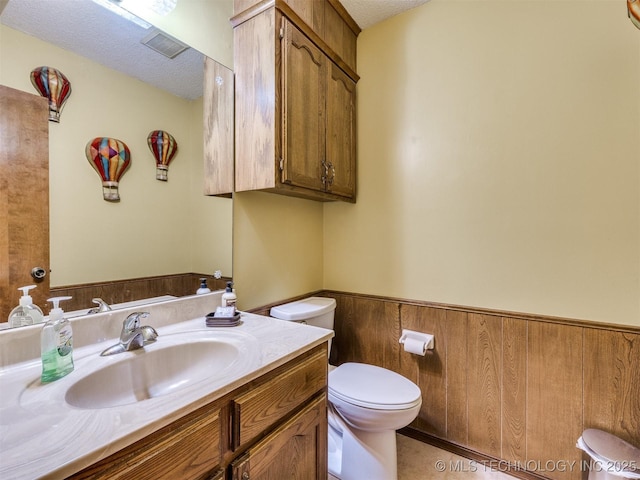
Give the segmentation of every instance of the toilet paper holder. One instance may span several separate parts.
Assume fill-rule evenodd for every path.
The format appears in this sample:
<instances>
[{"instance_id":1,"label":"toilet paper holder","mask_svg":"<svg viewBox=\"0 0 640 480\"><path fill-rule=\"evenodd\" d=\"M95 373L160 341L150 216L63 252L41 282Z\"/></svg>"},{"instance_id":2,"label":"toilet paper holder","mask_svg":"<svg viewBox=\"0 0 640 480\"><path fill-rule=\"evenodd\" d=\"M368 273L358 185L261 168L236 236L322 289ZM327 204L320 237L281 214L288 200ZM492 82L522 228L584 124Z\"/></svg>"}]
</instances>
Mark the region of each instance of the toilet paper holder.
<instances>
[{"instance_id":1,"label":"toilet paper holder","mask_svg":"<svg viewBox=\"0 0 640 480\"><path fill-rule=\"evenodd\" d=\"M399 340L399 344L404 344L407 339L415 340L424 343L426 349L433 349L435 341L434 335L405 329L403 329L402 334Z\"/></svg>"}]
</instances>

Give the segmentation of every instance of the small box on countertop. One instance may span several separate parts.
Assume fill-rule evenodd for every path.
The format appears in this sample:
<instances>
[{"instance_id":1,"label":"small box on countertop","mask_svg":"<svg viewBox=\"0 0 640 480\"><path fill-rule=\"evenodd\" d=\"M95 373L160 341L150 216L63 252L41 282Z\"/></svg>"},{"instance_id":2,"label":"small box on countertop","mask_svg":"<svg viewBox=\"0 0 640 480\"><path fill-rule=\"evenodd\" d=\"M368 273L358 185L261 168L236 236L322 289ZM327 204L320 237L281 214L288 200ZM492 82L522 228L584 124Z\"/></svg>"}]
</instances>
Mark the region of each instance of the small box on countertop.
<instances>
[{"instance_id":1,"label":"small box on countertop","mask_svg":"<svg viewBox=\"0 0 640 480\"><path fill-rule=\"evenodd\" d=\"M212 312L206 315L206 327L229 326L237 326L240 322L241 312L236 311L234 306L224 307L221 306L217 307L215 312Z\"/></svg>"}]
</instances>

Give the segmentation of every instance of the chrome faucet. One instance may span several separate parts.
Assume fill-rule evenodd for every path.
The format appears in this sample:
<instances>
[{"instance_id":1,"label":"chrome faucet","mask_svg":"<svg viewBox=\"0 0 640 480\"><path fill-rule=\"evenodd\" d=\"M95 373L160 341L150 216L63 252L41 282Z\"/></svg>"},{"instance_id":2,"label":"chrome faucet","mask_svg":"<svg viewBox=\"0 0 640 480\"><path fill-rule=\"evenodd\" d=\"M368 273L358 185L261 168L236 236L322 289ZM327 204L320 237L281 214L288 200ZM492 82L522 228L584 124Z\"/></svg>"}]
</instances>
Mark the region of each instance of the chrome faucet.
<instances>
[{"instance_id":1,"label":"chrome faucet","mask_svg":"<svg viewBox=\"0 0 640 480\"><path fill-rule=\"evenodd\" d=\"M150 343L156 341L158 335L155 329L150 326L141 326L140 318L145 318L149 316L149 312L134 312L127 317L123 322L123 326L118 343L108 348L101 353L101 356L105 356L139 349Z\"/></svg>"},{"instance_id":2,"label":"chrome faucet","mask_svg":"<svg viewBox=\"0 0 640 480\"><path fill-rule=\"evenodd\" d=\"M111 308L103 299L99 298L94 298L93 297L92 302L99 306L90 309L87 313L87 314L91 314L100 313L113 310Z\"/></svg>"}]
</instances>

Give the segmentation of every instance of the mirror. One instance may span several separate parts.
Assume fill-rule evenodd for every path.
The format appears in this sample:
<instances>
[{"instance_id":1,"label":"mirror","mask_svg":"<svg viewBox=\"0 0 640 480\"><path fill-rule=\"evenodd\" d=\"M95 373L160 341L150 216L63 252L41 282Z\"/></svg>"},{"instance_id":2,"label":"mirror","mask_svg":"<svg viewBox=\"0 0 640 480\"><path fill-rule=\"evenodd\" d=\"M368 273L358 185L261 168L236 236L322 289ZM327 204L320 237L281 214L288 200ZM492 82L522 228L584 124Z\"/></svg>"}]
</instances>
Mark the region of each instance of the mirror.
<instances>
[{"instance_id":1,"label":"mirror","mask_svg":"<svg viewBox=\"0 0 640 480\"><path fill-rule=\"evenodd\" d=\"M232 200L202 195L203 143L202 102L203 54L192 48L169 60L139 42L149 31L104 9L90 0L68 0L52 2L48 0L10 0L1 11L3 51L0 72L0 84L35 94L28 73L37 66L48 65L62 70L72 83L72 93L63 110L59 124L49 123L50 243L51 288L192 272L211 275L219 269L224 277L231 277ZM110 203L102 199L101 180L88 163L84 151L87 142L101 135L123 140L131 150L131 166L120 182L120 203ZM148 132L159 129L166 130L177 139L179 150L169 169L167 183L156 180L154 159L146 144ZM224 4L231 11L231 0L212 2L212 9ZM20 295L16 290L11 303L16 306ZM0 313L0 321L6 321L9 311ZM229 32L226 37L231 38L231 27L225 17ZM168 23L172 14L162 20Z\"/></svg>"}]
</instances>

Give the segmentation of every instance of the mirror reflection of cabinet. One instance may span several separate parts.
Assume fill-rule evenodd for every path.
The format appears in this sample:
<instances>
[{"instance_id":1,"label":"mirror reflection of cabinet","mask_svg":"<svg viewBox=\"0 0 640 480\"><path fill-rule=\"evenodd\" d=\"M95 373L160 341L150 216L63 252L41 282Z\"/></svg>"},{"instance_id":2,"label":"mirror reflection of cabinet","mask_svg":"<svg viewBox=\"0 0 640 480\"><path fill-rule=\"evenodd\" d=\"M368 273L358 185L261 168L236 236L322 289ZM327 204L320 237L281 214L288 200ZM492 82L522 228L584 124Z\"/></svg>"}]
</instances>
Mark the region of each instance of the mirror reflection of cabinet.
<instances>
[{"instance_id":1,"label":"mirror reflection of cabinet","mask_svg":"<svg viewBox=\"0 0 640 480\"><path fill-rule=\"evenodd\" d=\"M204 66L203 106L204 122L204 195L230 196L234 188L234 78L233 71L229 69L212 59L205 57Z\"/></svg>"},{"instance_id":2,"label":"mirror reflection of cabinet","mask_svg":"<svg viewBox=\"0 0 640 480\"><path fill-rule=\"evenodd\" d=\"M20 296L19 287L36 284L37 288L30 292L35 304L44 309L49 295L49 274L37 281L30 275L33 268L40 267L48 274L49 268L49 138L48 101L42 97L0 85L0 288L0 312L7 313L18 304Z\"/></svg>"}]
</instances>

